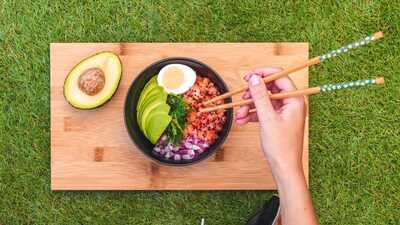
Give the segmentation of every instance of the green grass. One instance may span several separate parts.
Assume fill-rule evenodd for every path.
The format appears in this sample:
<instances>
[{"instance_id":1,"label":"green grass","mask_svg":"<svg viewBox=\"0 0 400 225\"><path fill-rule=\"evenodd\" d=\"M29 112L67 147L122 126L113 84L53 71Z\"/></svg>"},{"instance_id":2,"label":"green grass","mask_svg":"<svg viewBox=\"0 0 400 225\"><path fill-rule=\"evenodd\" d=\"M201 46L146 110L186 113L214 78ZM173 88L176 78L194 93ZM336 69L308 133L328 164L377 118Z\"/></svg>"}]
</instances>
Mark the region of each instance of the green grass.
<instances>
[{"instance_id":1,"label":"green grass","mask_svg":"<svg viewBox=\"0 0 400 225\"><path fill-rule=\"evenodd\" d=\"M310 85L386 75L385 88L372 87L344 91L311 97L310 128L310 188L321 224L400 224L400 26L400 4L399 0L371 1L294 1L290 3L258 1L165 1L100 1L96 3L41 1L1 1L0 3L0 224L161 224L165 225L198 224L203 216L208 225L242 224L270 196L271 192L64 192L51 193L50 187L49 70L49 42L150 42L265 42L290 41L310 43L310 56L315 56L381 29L387 34L383 40L323 63L310 69Z\"/></svg>"}]
</instances>

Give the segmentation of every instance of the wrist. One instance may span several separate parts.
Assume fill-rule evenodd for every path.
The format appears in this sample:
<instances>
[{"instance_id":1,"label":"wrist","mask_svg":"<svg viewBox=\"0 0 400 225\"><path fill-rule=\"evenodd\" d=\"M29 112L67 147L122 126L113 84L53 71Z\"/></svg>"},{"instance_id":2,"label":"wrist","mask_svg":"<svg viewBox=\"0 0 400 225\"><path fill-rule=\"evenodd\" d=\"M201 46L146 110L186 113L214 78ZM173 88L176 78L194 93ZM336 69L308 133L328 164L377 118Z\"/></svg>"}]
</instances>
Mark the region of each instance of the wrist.
<instances>
[{"instance_id":1,"label":"wrist","mask_svg":"<svg viewBox=\"0 0 400 225\"><path fill-rule=\"evenodd\" d=\"M303 177L304 179L304 173L302 164L301 160L280 160L268 159L269 164L273 175L276 180L283 180L281 179L287 180L292 178L296 178Z\"/></svg>"},{"instance_id":2,"label":"wrist","mask_svg":"<svg viewBox=\"0 0 400 225\"><path fill-rule=\"evenodd\" d=\"M307 187L307 185L304 173L302 168L298 169L290 169L286 168L278 172L277 169L273 170L272 169L273 176L277 185L278 189L280 190L288 188L299 187L303 186Z\"/></svg>"}]
</instances>

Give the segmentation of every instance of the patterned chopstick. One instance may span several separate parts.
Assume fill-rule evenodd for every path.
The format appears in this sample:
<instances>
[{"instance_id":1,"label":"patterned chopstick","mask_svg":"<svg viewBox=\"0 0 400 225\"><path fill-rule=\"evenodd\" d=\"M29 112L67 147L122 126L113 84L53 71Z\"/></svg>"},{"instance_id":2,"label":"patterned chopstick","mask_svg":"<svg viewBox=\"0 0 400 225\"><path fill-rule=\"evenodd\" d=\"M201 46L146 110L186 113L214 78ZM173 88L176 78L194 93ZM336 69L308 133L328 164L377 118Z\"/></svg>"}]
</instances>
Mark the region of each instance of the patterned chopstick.
<instances>
[{"instance_id":1,"label":"patterned chopstick","mask_svg":"<svg viewBox=\"0 0 400 225\"><path fill-rule=\"evenodd\" d=\"M383 37L383 32L377 32L364 38L354 42L346 45L338 49L333 50L327 53L320 56L315 57L299 64L288 68L280 72L275 73L269 76L263 78L264 82L267 83L287 75L291 73L302 69L319 63L328 59L349 51L349 50L354 49L367 44L371 42L379 39ZM247 84L242 87L237 89L223 94L215 97L212 99L205 102L202 104L207 105L213 102L230 97L236 94L246 91L248 88Z\"/></svg>"},{"instance_id":2,"label":"patterned chopstick","mask_svg":"<svg viewBox=\"0 0 400 225\"><path fill-rule=\"evenodd\" d=\"M376 33L359 40L346 45L338 49L333 50L327 53L320 56L319 58L321 62L328 59L336 56L340 54L345 53L352 49L354 49L367 44L371 42L384 36L382 32L378 32Z\"/></svg>"},{"instance_id":3,"label":"patterned chopstick","mask_svg":"<svg viewBox=\"0 0 400 225\"><path fill-rule=\"evenodd\" d=\"M375 79L369 79L352 81L339 83L333 84L328 84L320 86L320 92L329 92L338 90L343 89L356 87L360 87L362 86L375 84L379 85L384 84L384 77L378 77ZM256 109L254 108L248 111L251 113L252 112L256 112ZM314 92L317 93L319 92Z\"/></svg>"},{"instance_id":4,"label":"patterned chopstick","mask_svg":"<svg viewBox=\"0 0 400 225\"><path fill-rule=\"evenodd\" d=\"M384 83L384 79L383 77L379 77L375 79L368 79L352 81L339 83L333 84L328 84L320 86L320 91L323 92L328 92L343 89L357 87L374 84L382 84Z\"/></svg>"},{"instance_id":5,"label":"patterned chopstick","mask_svg":"<svg viewBox=\"0 0 400 225\"><path fill-rule=\"evenodd\" d=\"M270 99L281 99L298 96L316 94L322 92L328 92L343 89L363 86L377 84L377 85L384 84L384 77L378 77L375 79L368 79L344 82L333 84L329 84L303 89L287 92L283 92L275 94L270 94ZM253 103L253 99L249 99L226 104L205 108L200 109L199 112L209 112L223 109L232 108L238 106L245 105ZM254 113L255 108L249 111Z\"/></svg>"}]
</instances>

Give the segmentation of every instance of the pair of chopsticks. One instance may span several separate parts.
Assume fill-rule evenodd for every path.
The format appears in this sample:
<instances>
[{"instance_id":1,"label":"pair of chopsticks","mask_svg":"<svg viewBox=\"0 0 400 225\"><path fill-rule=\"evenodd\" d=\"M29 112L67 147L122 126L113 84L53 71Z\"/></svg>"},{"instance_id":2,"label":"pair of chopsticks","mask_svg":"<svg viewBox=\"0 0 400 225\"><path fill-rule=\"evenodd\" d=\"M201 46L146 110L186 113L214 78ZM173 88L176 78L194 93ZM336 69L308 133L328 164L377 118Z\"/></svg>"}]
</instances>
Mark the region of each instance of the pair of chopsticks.
<instances>
[{"instance_id":1,"label":"pair of chopsticks","mask_svg":"<svg viewBox=\"0 0 400 225\"><path fill-rule=\"evenodd\" d=\"M365 45L371 42L379 39L383 37L383 32L380 31L373 34L362 39L349 44L342 47L338 49L333 50L327 53L313 58L294 66L288 68L280 72L275 73L269 76L263 78L263 82L267 83L280 78L289 74L307 67L321 63L321 62L336 56L340 54L345 53L352 49ZM321 92L336 90L349 87L359 86L363 86L366 84L383 84L383 77L379 77L374 80L363 80L334 84L327 85L288 92L284 92L276 94L270 95L270 99L279 99L296 96L304 95L308 95L315 94ZM251 99L236 102L205 108L200 109L199 112L209 112L221 109L225 109L252 103ZM205 106L216 101L230 97L234 95L248 90L248 85L245 86L218 96L203 103Z\"/></svg>"}]
</instances>

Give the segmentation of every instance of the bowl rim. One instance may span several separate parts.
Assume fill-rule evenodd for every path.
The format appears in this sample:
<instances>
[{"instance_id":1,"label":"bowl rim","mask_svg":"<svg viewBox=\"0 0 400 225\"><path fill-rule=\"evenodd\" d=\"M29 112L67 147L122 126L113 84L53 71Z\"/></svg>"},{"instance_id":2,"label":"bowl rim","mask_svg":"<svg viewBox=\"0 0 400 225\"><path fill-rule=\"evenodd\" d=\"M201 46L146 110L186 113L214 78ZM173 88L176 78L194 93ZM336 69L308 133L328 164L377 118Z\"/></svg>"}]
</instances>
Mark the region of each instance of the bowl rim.
<instances>
[{"instance_id":1,"label":"bowl rim","mask_svg":"<svg viewBox=\"0 0 400 225\"><path fill-rule=\"evenodd\" d=\"M159 165L169 166L174 167L188 166L196 164L209 158L213 155L218 151L219 151L221 146L225 141L229 134L232 127L233 121L233 108L227 109L227 113L231 116L224 122L228 123L227 125L227 134L220 139L220 143L216 146L214 150L205 157L193 161L181 163L170 163L162 161L145 153L141 148L136 142L134 138L132 137L131 132L128 126L127 115L126 111L129 94L131 93L134 83L139 79L140 75L144 73L146 70L159 64L168 61L177 60L190 61L201 65L205 67L218 77L223 87L229 92L229 88L225 82L222 78L216 71L206 64L196 59L189 57L168 57L159 60L147 66L139 72L135 78L131 82L128 90L126 93L123 110L124 112L124 121L125 127L131 140L139 151L149 159ZM228 102L232 102L232 97L227 97Z\"/></svg>"}]
</instances>

